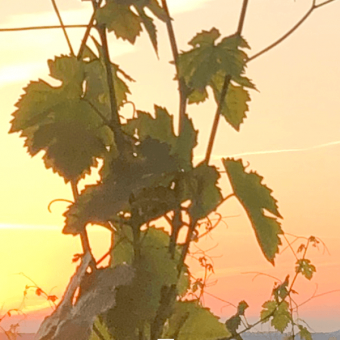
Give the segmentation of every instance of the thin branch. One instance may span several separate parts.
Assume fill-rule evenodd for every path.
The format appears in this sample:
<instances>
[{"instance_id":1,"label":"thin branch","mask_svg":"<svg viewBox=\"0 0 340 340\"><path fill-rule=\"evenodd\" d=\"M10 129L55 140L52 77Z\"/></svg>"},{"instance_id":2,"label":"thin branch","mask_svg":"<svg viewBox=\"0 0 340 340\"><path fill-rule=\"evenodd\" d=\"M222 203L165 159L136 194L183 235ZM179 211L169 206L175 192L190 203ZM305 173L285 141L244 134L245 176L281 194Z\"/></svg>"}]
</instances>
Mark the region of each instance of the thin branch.
<instances>
[{"instance_id":1,"label":"thin branch","mask_svg":"<svg viewBox=\"0 0 340 340\"><path fill-rule=\"evenodd\" d=\"M299 22L291 29L279 39L261 51L249 58L247 62L249 62L255 59L275 47L287 38L298 28L304 23L306 19L310 16L314 9L313 5Z\"/></svg>"},{"instance_id":2,"label":"thin branch","mask_svg":"<svg viewBox=\"0 0 340 340\"><path fill-rule=\"evenodd\" d=\"M70 50L71 55L74 56L74 51L72 47L71 42L68 35L64 24L58 8L55 0L51 0L52 2L53 7L55 11L61 26L66 40Z\"/></svg>"},{"instance_id":3,"label":"thin branch","mask_svg":"<svg viewBox=\"0 0 340 340\"><path fill-rule=\"evenodd\" d=\"M109 91L111 114L110 124L114 132L114 136L115 142L120 152L123 152L124 144L124 137L121 129L121 125L118 112L118 108L113 77L112 69L112 65L110 59L106 31L105 25L99 26L97 24L97 29L100 36L101 41L103 50L103 56L106 72L107 79L107 83Z\"/></svg>"},{"instance_id":4,"label":"thin branch","mask_svg":"<svg viewBox=\"0 0 340 340\"><path fill-rule=\"evenodd\" d=\"M79 49L77 57L79 59L81 59L82 56L88 39L89 38L92 27L93 27L96 16L97 9L99 8L102 2L102 0L99 0L95 7L94 5L93 8L93 13L88 24L87 26L86 24L87 29L86 30Z\"/></svg>"},{"instance_id":5,"label":"thin branch","mask_svg":"<svg viewBox=\"0 0 340 340\"><path fill-rule=\"evenodd\" d=\"M0 32L15 32L20 31L39 30L57 29L64 28L85 28L89 26L85 24L75 24L73 25L64 25L63 27L58 25L46 26L33 26L27 27L9 28L0 28Z\"/></svg>"},{"instance_id":6,"label":"thin branch","mask_svg":"<svg viewBox=\"0 0 340 340\"><path fill-rule=\"evenodd\" d=\"M323 6L333 2L337 0L329 0L319 4L315 4L315 0L314 0L311 6L311 7L306 13L300 20L299 22L292 27L289 31L276 41L270 45L254 55L247 60L247 63L253 60L272 49L278 45L282 42L287 38L302 25L313 12L315 10L322 7Z\"/></svg>"},{"instance_id":7,"label":"thin branch","mask_svg":"<svg viewBox=\"0 0 340 340\"><path fill-rule=\"evenodd\" d=\"M282 236L285 238L285 239L288 245L291 250L297 261L299 260L293 248L292 247L291 243L290 243L285 235Z\"/></svg>"},{"instance_id":8,"label":"thin branch","mask_svg":"<svg viewBox=\"0 0 340 340\"><path fill-rule=\"evenodd\" d=\"M205 162L208 163L210 159L216 135L220 117L225 97L226 97L228 88L229 85L231 80L231 76L227 75L225 78L220 97L219 102L213 123L213 124L208 145L206 153Z\"/></svg>"},{"instance_id":9,"label":"thin branch","mask_svg":"<svg viewBox=\"0 0 340 340\"><path fill-rule=\"evenodd\" d=\"M253 282L258 276L266 276L274 279L281 283L283 282L278 278L269 274L258 272L241 272L241 274L256 274L252 279Z\"/></svg>"},{"instance_id":10,"label":"thin branch","mask_svg":"<svg viewBox=\"0 0 340 340\"><path fill-rule=\"evenodd\" d=\"M246 12L248 5L248 0L244 0L241 12L238 28L237 30L237 34L241 35L241 33L243 29L245 18Z\"/></svg>"},{"instance_id":11,"label":"thin branch","mask_svg":"<svg viewBox=\"0 0 340 340\"><path fill-rule=\"evenodd\" d=\"M223 105L226 97L229 85L231 80L231 76L230 75L226 75L219 100L218 106L216 111L214 120L206 153L205 162L205 163L209 163L216 135L220 117L222 110ZM246 12L248 5L248 0L244 0L243 3L237 31L236 33L237 35L241 35L244 24Z\"/></svg>"},{"instance_id":12,"label":"thin branch","mask_svg":"<svg viewBox=\"0 0 340 340\"><path fill-rule=\"evenodd\" d=\"M177 44L173 27L172 22L166 0L162 0L162 6L167 16L166 23L168 33L173 56L176 69L177 79L178 77L179 91L180 100L179 117L179 135L184 131L184 119L186 111L187 96L188 90L186 86L185 82L183 78L179 76L179 64L178 60L179 56Z\"/></svg>"},{"instance_id":13,"label":"thin branch","mask_svg":"<svg viewBox=\"0 0 340 340\"><path fill-rule=\"evenodd\" d=\"M327 1L326 1L317 5L314 5L315 8L319 8L332 2L337 1L335 0L329 0Z\"/></svg>"}]
</instances>

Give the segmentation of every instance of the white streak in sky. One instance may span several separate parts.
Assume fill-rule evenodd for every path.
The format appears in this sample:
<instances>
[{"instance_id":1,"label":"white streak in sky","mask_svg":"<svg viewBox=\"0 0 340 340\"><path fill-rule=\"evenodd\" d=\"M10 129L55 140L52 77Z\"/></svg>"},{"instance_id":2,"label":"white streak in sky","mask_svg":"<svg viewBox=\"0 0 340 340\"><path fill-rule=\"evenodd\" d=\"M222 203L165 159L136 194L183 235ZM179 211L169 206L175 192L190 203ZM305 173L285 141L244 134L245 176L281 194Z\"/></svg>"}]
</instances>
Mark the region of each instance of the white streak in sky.
<instances>
[{"instance_id":1,"label":"white streak in sky","mask_svg":"<svg viewBox=\"0 0 340 340\"><path fill-rule=\"evenodd\" d=\"M229 155L228 156L224 155L222 156L218 155L214 155L213 154L212 159L216 160L220 160L221 158L230 157L236 157L252 155L259 155L274 154L281 153L298 152L302 152L314 150L324 148L331 146L340 145L340 141L334 141L332 142L331 142L320 144L314 146L303 148L289 149L273 150L257 151L251 152L247 152ZM196 156L195 159L198 160L204 159L204 156Z\"/></svg>"},{"instance_id":2,"label":"white streak in sky","mask_svg":"<svg viewBox=\"0 0 340 340\"><path fill-rule=\"evenodd\" d=\"M297 152L301 152L313 150L327 147L335 145L340 145L340 141L332 141L334 142L330 142L317 145L305 148L288 149L276 150L258 151L252 152L248 152L236 154L229 156L230 157L234 157L250 155L272 154L278 153Z\"/></svg>"}]
</instances>

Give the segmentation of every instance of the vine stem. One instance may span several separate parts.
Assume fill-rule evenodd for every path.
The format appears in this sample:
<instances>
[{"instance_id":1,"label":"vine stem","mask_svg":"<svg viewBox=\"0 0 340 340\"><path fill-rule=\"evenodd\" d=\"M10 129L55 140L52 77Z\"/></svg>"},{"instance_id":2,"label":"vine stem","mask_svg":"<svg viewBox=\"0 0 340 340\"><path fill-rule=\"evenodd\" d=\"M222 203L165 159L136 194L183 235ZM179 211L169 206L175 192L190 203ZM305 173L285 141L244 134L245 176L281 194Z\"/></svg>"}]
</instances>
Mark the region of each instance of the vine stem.
<instances>
[{"instance_id":1,"label":"vine stem","mask_svg":"<svg viewBox=\"0 0 340 340\"><path fill-rule=\"evenodd\" d=\"M311 7L301 19L286 33L280 38L265 48L248 59L247 63L253 60L272 49L275 47L287 38L302 25L315 10L319 8L332 2L337 1L335 0L329 0L319 4L318 3L317 5L315 0L313 0Z\"/></svg>"},{"instance_id":2,"label":"vine stem","mask_svg":"<svg viewBox=\"0 0 340 340\"><path fill-rule=\"evenodd\" d=\"M206 153L205 163L209 163L213 147L217 132L220 117L225 99L227 95L228 89L231 79L231 75L226 75L219 100L218 106L216 111L210 136ZM241 35L243 28L247 9L249 0L243 0L243 3L240 16L238 27L236 34Z\"/></svg>"},{"instance_id":3,"label":"vine stem","mask_svg":"<svg viewBox=\"0 0 340 340\"><path fill-rule=\"evenodd\" d=\"M255 59L277 46L287 38L303 24L307 19L315 10L338 0L328 0L318 4L316 4L316 0L313 0L311 7L301 19L298 23L293 26L289 31L276 41L254 55L247 59L247 63ZM227 95L227 89L224 97L222 102L220 98L218 107L216 112L210 137L205 158L205 162L208 163L210 159L214 142L216 135L220 116L221 108L226 95ZM243 28L247 6L248 4L248 0L244 0L237 32L237 34L241 34ZM223 89L226 84L226 80L224 83Z\"/></svg>"},{"instance_id":4,"label":"vine stem","mask_svg":"<svg viewBox=\"0 0 340 340\"><path fill-rule=\"evenodd\" d=\"M84 255L87 253L89 253L91 257L91 260L89 265L92 270L92 271L96 270L96 262L92 253L86 228L84 226L84 228L80 233L80 237ZM65 38L69 47L71 55L73 56L75 55L69 38L67 33L61 16L55 0L52 0L52 4L56 13L62 29L64 33ZM75 202L78 197L79 197L79 194L77 186L77 182L78 181L74 180L70 182Z\"/></svg>"},{"instance_id":5,"label":"vine stem","mask_svg":"<svg viewBox=\"0 0 340 340\"><path fill-rule=\"evenodd\" d=\"M52 4L57 16L60 23L60 25L62 29L66 40L70 50L71 55L73 56L75 55L74 52L71 42L68 35L64 24L58 8L55 0L51 0L52 2Z\"/></svg>"},{"instance_id":6,"label":"vine stem","mask_svg":"<svg viewBox=\"0 0 340 340\"><path fill-rule=\"evenodd\" d=\"M32 26L26 27L6 28L0 28L0 32L11 32L20 31L39 30L58 29L63 28L59 25L51 25L47 26ZM75 24L73 25L64 25L63 27L65 28L85 28L89 26L85 24Z\"/></svg>"},{"instance_id":7,"label":"vine stem","mask_svg":"<svg viewBox=\"0 0 340 340\"><path fill-rule=\"evenodd\" d=\"M87 233L86 228L80 232L80 237L83 251L84 255L87 253L89 253L91 257L90 267L93 271L96 270L96 262L92 253L90 245L89 240ZM76 181L71 181L71 185L72 191L74 198L75 202L79 195L79 194Z\"/></svg>"},{"instance_id":8,"label":"vine stem","mask_svg":"<svg viewBox=\"0 0 340 340\"><path fill-rule=\"evenodd\" d=\"M97 10L100 6L102 2L102 0L99 0L98 3L93 3L92 1L93 7L93 13L88 24L87 26L86 24L86 30L79 49L77 57L79 60L82 56L88 39L89 38L92 27L93 27L96 16Z\"/></svg>"},{"instance_id":9,"label":"vine stem","mask_svg":"<svg viewBox=\"0 0 340 340\"><path fill-rule=\"evenodd\" d=\"M103 51L103 57L105 66L107 81L109 92L111 112L110 126L114 133L114 139L117 146L119 150L123 151L124 147L124 138L123 133L121 129L121 125L119 115L114 83L112 69L109 52L106 29L105 25L98 25L97 23L96 27L99 34L102 45ZM98 3L94 0L92 0L92 3L94 11L94 16L102 1L100 0ZM86 31L83 43L85 46L89 32ZM90 22L89 26L94 24Z\"/></svg>"},{"instance_id":10,"label":"vine stem","mask_svg":"<svg viewBox=\"0 0 340 340\"><path fill-rule=\"evenodd\" d=\"M184 131L184 119L186 111L187 97L187 88L185 82L183 78L179 76L179 61L178 63L179 56L177 44L173 27L172 22L166 0L162 0L162 6L167 16L166 23L169 38L175 66L178 79L179 89L180 102L179 113L179 135Z\"/></svg>"}]
</instances>

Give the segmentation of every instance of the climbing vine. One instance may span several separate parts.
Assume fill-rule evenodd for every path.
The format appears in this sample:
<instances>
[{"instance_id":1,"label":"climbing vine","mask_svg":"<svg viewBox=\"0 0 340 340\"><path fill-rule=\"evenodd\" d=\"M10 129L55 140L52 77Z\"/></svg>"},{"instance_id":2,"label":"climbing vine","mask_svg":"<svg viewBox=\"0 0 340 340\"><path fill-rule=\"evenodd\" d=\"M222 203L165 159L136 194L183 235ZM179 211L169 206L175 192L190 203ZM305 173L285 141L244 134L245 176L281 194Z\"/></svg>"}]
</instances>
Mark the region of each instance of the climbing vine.
<instances>
[{"instance_id":1,"label":"climbing vine","mask_svg":"<svg viewBox=\"0 0 340 340\"><path fill-rule=\"evenodd\" d=\"M242 34L248 2L244 0L236 33L223 37L217 28L197 33L188 43L190 47L179 53L173 26L173 21L166 0L92 0L93 14L76 55L54 0L53 4L70 49L70 54L53 57L48 61L50 76L60 82L59 87L42 80L30 81L17 103L11 124L10 133L18 132L24 140L28 152L32 157L42 151L45 166L63 178L71 186L74 198L65 211L64 234L79 235L84 253L76 258L82 260L62 300L50 318L45 320L38 332L38 339L66 339L67 335L77 339L154 340L165 337L181 340L210 340L242 339L242 333L260 323L270 321L274 328L283 333L291 323L304 340L312 339L305 325L294 320L294 284L299 273L310 280L316 269L305 256L309 244L319 241L314 237L309 238L307 243L299 248L304 254L296 263L296 274L292 281L288 276L272 290L272 299L263 304L259 322L251 326L244 316L249 304L242 300L236 307L236 314L223 323L200 303L207 279L193 279L186 263L191 244L199 239L199 226L230 197L235 197L245 210L265 259L274 265L284 234L277 202L262 176L255 171L247 170L242 160L226 156L221 159L225 172L221 173L210 161L219 120L222 116L233 130L239 131L247 116L251 93L257 87L246 75L246 67L249 62L274 47L300 26L314 10L333 1L317 4L314 0L310 9L303 19L286 35L256 55L248 56L250 47ZM154 51L158 54L156 22L166 26L173 55L173 63L180 96L179 112L170 112L160 103L156 103L153 112L145 112L136 108L132 119L122 119L120 111L125 104L131 103L129 85L134 79L110 58L107 36L111 31L119 39L134 44L144 30L149 37ZM208 99L208 87L212 90L216 106L216 113L204 161L198 164L193 163L193 151L197 144L198 132L193 121L187 114L190 105L202 103ZM90 224L97 224L109 229L113 235L109 266L101 269L92 254L86 228ZM100 164L100 180L78 192L78 182ZM232 188L231 194L224 198L218 183L222 175L227 176ZM198 260L208 273L214 269L205 255ZM179 129L175 128L173 122L174 113L179 115ZM185 242L179 242L179 234L184 229L186 236ZM160 224L160 219L170 227L170 234ZM216 227L210 224L209 232ZM96 39L90 33L97 32Z\"/></svg>"}]
</instances>

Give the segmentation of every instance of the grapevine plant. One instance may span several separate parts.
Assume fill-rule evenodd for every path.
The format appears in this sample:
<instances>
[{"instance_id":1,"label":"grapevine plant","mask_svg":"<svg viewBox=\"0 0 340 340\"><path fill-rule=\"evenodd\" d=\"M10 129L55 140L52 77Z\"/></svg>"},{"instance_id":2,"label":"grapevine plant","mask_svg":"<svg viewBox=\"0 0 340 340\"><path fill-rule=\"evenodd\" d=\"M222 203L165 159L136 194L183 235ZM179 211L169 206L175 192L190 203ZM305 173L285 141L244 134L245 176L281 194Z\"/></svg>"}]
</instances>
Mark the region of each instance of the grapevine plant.
<instances>
[{"instance_id":1,"label":"grapevine plant","mask_svg":"<svg viewBox=\"0 0 340 340\"><path fill-rule=\"evenodd\" d=\"M217 27L198 33L189 41L189 49L179 53L173 27L173 20L169 12L166 0L92 0L93 12L78 53L74 51L56 4L52 1L69 45L70 54L57 56L48 61L50 76L60 81L61 86L53 86L43 80L31 81L15 107L10 133L19 132L30 155L35 156L42 150L45 167L51 169L72 186L74 200L65 211L64 234L78 235L82 241L83 252L80 265L55 312L44 321L38 333L38 339L78 339L155 340L162 338L185 340L242 339L239 326L244 323L247 303L241 300L235 314L224 324L196 299L189 299L187 293L193 286L189 269L185 262L192 242L197 241L200 222L205 219L230 197L236 197L246 212L264 256L273 265L283 236L277 202L257 171L247 171L242 160L226 157L222 159L225 174L232 185L232 193L223 198L218 182L222 173L209 162L220 117L238 132L245 119L250 99L249 91L257 89L252 81L245 76L245 69L248 62L273 47L275 43L257 55L249 57L246 51L250 48L242 33L248 1L244 0L237 31L223 38ZM144 30L158 55L155 20L166 25L173 56L173 63L180 96L178 130L173 125L173 114L159 103L154 106L154 112L146 112L136 109L133 118L123 119L120 112L123 106L130 102L129 82L134 81L121 67L110 60L107 34L113 32L117 38L133 44ZM288 277L273 290L273 299L264 303L260 322L271 321L272 326L282 332L291 324L305 340L312 339L306 327L294 321L291 295L296 276L290 284ZM209 87L213 94L217 108L205 158L200 164L193 163L193 151L197 144L197 131L187 113L188 105L207 101ZM102 225L113 233L109 266L100 269L92 254L86 228L90 224ZM310 279L316 269L304 255L296 264L296 273ZM79 192L78 183L100 164L100 180ZM312 11L322 6L313 1L311 8L298 27ZM171 233L166 232L159 221L170 225ZM185 242L179 242L179 234L183 230L186 235ZM246 329L254 327L246 322ZM307 242L317 242L314 237ZM97 32L95 39L90 32Z\"/></svg>"}]
</instances>

